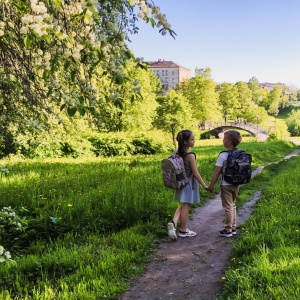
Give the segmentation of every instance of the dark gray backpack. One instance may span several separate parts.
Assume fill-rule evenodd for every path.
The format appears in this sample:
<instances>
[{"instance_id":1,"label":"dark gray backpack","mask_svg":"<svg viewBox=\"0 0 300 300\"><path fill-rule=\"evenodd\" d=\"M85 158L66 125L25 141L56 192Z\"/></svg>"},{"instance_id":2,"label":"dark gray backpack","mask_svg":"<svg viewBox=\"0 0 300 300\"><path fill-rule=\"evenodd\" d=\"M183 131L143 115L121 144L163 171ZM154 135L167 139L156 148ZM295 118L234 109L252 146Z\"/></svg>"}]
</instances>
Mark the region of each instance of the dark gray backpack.
<instances>
[{"instance_id":1,"label":"dark gray backpack","mask_svg":"<svg viewBox=\"0 0 300 300\"><path fill-rule=\"evenodd\" d=\"M222 173L223 177L223 179L229 183L236 185L244 184L249 182L251 178L252 173L251 164L252 160L252 156L244 151L245 150L239 150L235 148L233 151L221 151L224 152L228 152L228 155L226 167L224 168Z\"/></svg>"}]
</instances>

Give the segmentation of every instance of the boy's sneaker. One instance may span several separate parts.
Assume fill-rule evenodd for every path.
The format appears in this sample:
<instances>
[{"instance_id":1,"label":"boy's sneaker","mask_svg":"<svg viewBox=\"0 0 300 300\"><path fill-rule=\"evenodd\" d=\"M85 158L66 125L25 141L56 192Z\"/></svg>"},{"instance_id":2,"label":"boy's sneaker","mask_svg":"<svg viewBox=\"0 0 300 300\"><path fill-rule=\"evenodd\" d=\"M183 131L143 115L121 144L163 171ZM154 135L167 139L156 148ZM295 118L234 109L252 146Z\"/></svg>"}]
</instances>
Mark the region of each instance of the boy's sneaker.
<instances>
[{"instance_id":1,"label":"boy's sneaker","mask_svg":"<svg viewBox=\"0 0 300 300\"><path fill-rule=\"evenodd\" d=\"M168 223L167 228L168 226L168 235L170 239L175 240L177 239L176 230L174 226L173 222L169 222L171 223Z\"/></svg>"},{"instance_id":2,"label":"boy's sneaker","mask_svg":"<svg viewBox=\"0 0 300 300\"><path fill-rule=\"evenodd\" d=\"M181 237L192 237L196 236L196 232L190 231L192 230L187 229L185 232L181 231L179 232L178 236Z\"/></svg>"},{"instance_id":3,"label":"boy's sneaker","mask_svg":"<svg viewBox=\"0 0 300 300\"><path fill-rule=\"evenodd\" d=\"M237 234L237 230L236 229L232 229L232 235L236 235Z\"/></svg>"},{"instance_id":4,"label":"boy's sneaker","mask_svg":"<svg viewBox=\"0 0 300 300\"><path fill-rule=\"evenodd\" d=\"M225 230L220 231L219 235L220 233L220 236L227 237L232 237L233 233L232 235L232 232L229 232L224 229Z\"/></svg>"}]
</instances>

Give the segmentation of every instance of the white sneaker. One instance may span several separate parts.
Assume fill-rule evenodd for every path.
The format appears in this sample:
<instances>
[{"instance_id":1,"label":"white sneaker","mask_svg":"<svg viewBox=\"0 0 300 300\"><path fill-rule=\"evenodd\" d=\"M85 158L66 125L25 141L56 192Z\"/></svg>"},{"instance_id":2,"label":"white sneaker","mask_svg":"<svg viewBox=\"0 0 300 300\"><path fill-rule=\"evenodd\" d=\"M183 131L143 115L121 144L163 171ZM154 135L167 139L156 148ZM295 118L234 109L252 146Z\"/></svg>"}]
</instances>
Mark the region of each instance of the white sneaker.
<instances>
[{"instance_id":1,"label":"white sneaker","mask_svg":"<svg viewBox=\"0 0 300 300\"><path fill-rule=\"evenodd\" d=\"M170 239L175 240L177 239L176 230L173 223L171 221L170 224L169 222L167 226L168 228L168 235Z\"/></svg>"},{"instance_id":2,"label":"white sneaker","mask_svg":"<svg viewBox=\"0 0 300 300\"><path fill-rule=\"evenodd\" d=\"M188 229L184 232L180 231L178 236L181 237L192 237L196 236L196 232L191 231L191 230Z\"/></svg>"}]
</instances>

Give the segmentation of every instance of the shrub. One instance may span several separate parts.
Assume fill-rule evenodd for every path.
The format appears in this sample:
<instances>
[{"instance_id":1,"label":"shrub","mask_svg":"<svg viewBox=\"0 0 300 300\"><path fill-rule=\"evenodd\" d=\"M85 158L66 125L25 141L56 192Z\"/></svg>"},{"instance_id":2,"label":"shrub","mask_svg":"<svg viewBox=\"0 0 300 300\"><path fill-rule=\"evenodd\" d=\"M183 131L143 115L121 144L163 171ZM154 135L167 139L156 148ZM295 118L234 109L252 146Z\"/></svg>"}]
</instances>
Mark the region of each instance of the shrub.
<instances>
[{"instance_id":1,"label":"shrub","mask_svg":"<svg viewBox=\"0 0 300 300\"><path fill-rule=\"evenodd\" d=\"M113 156L119 156L130 155L132 152L133 148L129 141L127 139L119 138L111 138L109 137L101 138L101 136L94 136L87 139L91 142L91 143L93 147L93 152L94 152L96 156L102 156L106 157Z\"/></svg>"},{"instance_id":2,"label":"shrub","mask_svg":"<svg viewBox=\"0 0 300 300\"><path fill-rule=\"evenodd\" d=\"M218 138L218 132L215 130L209 130L211 131L206 131L200 134L200 139L207 139Z\"/></svg>"},{"instance_id":3,"label":"shrub","mask_svg":"<svg viewBox=\"0 0 300 300\"><path fill-rule=\"evenodd\" d=\"M132 144L134 145L134 150L133 154L153 154L161 152L162 146L161 144L157 143L155 143L153 139L145 137L146 136L141 136L132 140Z\"/></svg>"}]
</instances>

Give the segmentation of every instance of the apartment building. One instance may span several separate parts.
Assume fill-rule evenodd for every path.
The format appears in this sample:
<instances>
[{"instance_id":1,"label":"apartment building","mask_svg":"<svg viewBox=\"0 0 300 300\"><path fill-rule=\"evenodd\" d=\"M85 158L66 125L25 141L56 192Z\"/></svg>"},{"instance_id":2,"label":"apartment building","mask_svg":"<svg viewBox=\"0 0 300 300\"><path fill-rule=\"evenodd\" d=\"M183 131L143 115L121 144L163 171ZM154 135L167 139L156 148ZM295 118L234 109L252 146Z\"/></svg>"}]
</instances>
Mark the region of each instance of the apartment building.
<instances>
[{"instance_id":1,"label":"apartment building","mask_svg":"<svg viewBox=\"0 0 300 300\"><path fill-rule=\"evenodd\" d=\"M276 85L283 87L286 86L284 83L270 83L266 82L264 83L260 83L259 86L264 89L271 91Z\"/></svg>"},{"instance_id":2,"label":"apartment building","mask_svg":"<svg viewBox=\"0 0 300 300\"><path fill-rule=\"evenodd\" d=\"M161 80L162 86L165 92L173 88L185 79L190 79L191 77L191 70L182 66L179 65L171 61L166 61L162 59L157 60L159 61L153 61L147 62L149 65L149 69L153 71L160 79Z\"/></svg>"}]
</instances>

